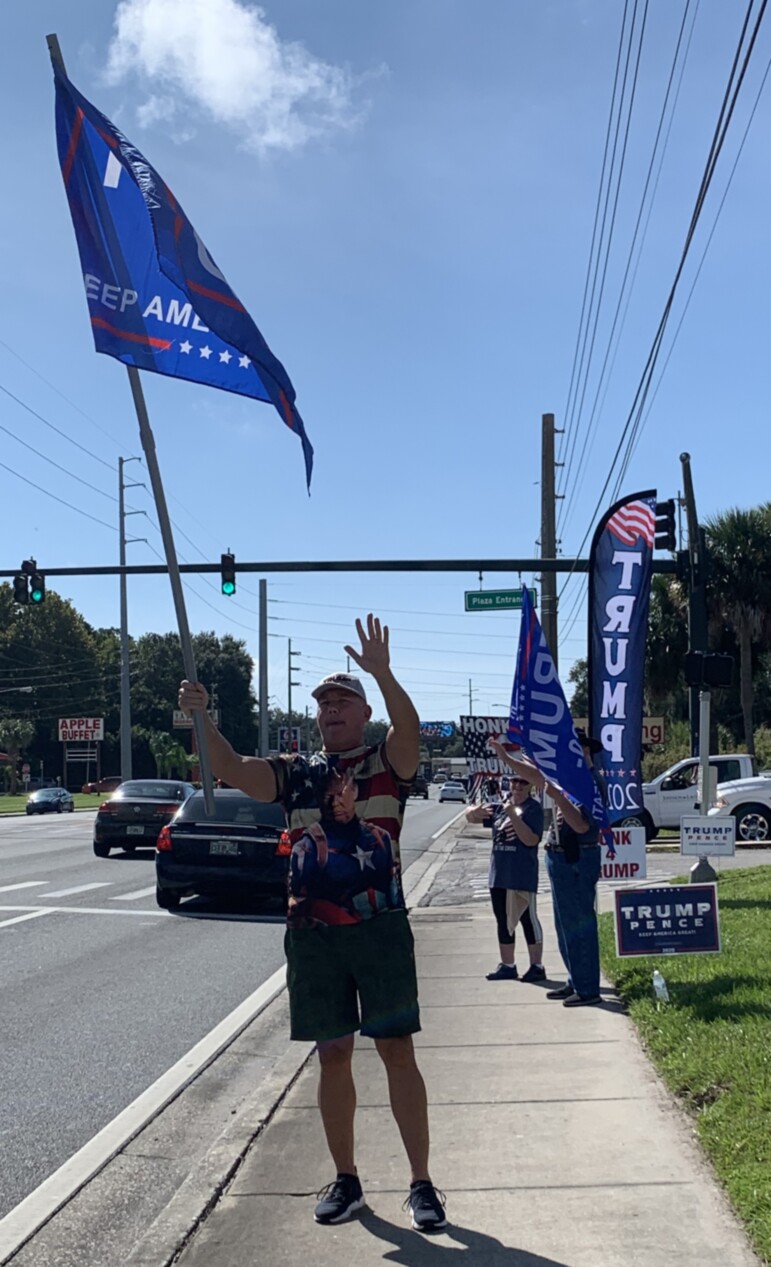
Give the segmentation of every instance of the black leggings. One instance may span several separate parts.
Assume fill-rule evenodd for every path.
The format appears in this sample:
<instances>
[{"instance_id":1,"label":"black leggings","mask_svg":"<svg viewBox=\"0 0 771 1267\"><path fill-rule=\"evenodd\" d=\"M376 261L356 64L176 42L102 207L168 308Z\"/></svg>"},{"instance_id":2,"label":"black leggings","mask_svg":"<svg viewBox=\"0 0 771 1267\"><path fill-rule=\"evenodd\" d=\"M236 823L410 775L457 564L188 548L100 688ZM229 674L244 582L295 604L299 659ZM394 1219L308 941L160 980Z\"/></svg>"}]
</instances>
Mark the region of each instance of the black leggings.
<instances>
[{"instance_id":1,"label":"black leggings","mask_svg":"<svg viewBox=\"0 0 771 1267\"><path fill-rule=\"evenodd\" d=\"M506 913L507 895L508 889L495 887L490 889L490 893L493 910L497 924L499 945L513 945L515 941L515 934L509 932ZM526 908L520 918L520 924L524 932L525 940L528 945L536 944L542 937L540 926L537 931L534 927L530 909Z\"/></svg>"}]
</instances>

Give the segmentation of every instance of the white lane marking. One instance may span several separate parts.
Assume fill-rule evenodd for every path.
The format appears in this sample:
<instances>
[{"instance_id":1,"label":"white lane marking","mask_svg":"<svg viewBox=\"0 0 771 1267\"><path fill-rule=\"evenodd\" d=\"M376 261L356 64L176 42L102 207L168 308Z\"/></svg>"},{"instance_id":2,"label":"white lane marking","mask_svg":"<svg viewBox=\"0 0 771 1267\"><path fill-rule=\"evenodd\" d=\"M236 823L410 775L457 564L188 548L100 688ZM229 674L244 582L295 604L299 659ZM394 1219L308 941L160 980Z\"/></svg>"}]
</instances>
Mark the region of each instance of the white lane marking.
<instances>
[{"instance_id":1,"label":"white lane marking","mask_svg":"<svg viewBox=\"0 0 771 1267\"><path fill-rule=\"evenodd\" d=\"M37 918L48 913L46 910L40 909L23 914L11 919L0 921L0 928L16 924L29 920Z\"/></svg>"},{"instance_id":2,"label":"white lane marking","mask_svg":"<svg viewBox=\"0 0 771 1267\"><path fill-rule=\"evenodd\" d=\"M113 882L93 882L53 892L49 892L45 894L46 899L62 897L92 890L103 887L109 887Z\"/></svg>"},{"instance_id":3,"label":"white lane marking","mask_svg":"<svg viewBox=\"0 0 771 1267\"><path fill-rule=\"evenodd\" d=\"M80 915L110 915L141 916L154 915L165 918L172 913L156 908L149 910L139 910L116 908L69 907L53 905L49 907L43 905L29 906L19 904L12 906L0 905L0 911L33 911L60 913L70 913Z\"/></svg>"},{"instance_id":4,"label":"white lane marking","mask_svg":"<svg viewBox=\"0 0 771 1267\"><path fill-rule=\"evenodd\" d=\"M275 997L285 986L286 969L284 965L216 1026L175 1064L56 1171L0 1220L0 1261L5 1262L114 1157L236 1037Z\"/></svg>"},{"instance_id":5,"label":"white lane marking","mask_svg":"<svg viewBox=\"0 0 771 1267\"><path fill-rule=\"evenodd\" d=\"M431 841L434 841L458 821L465 813L465 808L450 820L441 828L431 836Z\"/></svg>"},{"instance_id":6,"label":"white lane marking","mask_svg":"<svg viewBox=\"0 0 771 1267\"><path fill-rule=\"evenodd\" d=\"M139 899L156 893L156 886L154 885L148 887L125 894L119 895L110 899L113 901L130 901Z\"/></svg>"},{"instance_id":7,"label":"white lane marking","mask_svg":"<svg viewBox=\"0 0 771 1267\"><path fill-rule=\"evenodd\" d=\"M32 887L38 887L51 882L49 881L27 881L1 886L0 887L0 893Z\"/></svg>"}]
</instances>

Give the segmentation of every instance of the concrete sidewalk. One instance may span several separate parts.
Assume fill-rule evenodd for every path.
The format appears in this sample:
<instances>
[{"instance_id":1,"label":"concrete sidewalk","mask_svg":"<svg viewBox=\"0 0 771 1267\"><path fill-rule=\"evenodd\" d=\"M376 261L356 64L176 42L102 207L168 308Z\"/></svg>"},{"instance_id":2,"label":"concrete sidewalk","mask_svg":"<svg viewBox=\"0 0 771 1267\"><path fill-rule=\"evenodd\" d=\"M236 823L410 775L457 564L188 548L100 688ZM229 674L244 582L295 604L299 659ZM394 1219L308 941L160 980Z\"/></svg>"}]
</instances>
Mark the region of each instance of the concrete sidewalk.
<instances>
[{"instance_id":1,"label":"concrete sidewalk","mask_svg":"<svg viewBox=\"0 0 771 1267\"><path fill-rule=\"evenodd\" d=\"M691 1128L657 1080L613 991L605 985L602 1007L569 1010L546 998L546 987L484 980L497 959L494 921L490 910L478 904L461 907L423 907L413 912L424 1028L415 1040L430 1102L433 1179L447 1194L448 1229L429 1238L412 1231L402 1206L410 1179L402 1146L388 1106L384 1073L371 1041L358 1040L354 1064L358 1093L357 1131L358 1167L369 1206L349 1223L330 1228L313 1223L316 1191L334 1177L317 1110L315 1060L308 1064L246 1156L231 1183L177 1260L184 1267L334 1267L391 1263L425 1267L456 1261L493 1267L746 1267L759 1264L695 1144ZM548 902L542 901L546 965L552 981L563 981Z\"/></svg>"}]
</instances>

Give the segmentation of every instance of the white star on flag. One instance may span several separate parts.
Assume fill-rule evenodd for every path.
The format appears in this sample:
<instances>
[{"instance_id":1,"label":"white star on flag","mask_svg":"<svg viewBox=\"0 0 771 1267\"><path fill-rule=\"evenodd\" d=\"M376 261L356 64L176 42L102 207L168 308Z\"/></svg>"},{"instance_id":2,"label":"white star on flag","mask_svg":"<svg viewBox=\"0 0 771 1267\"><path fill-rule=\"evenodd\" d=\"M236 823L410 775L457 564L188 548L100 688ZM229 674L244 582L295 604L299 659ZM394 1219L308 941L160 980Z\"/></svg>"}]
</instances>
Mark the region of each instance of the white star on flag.
<instances>
[{"instance_id":1,"label":"white star on flag","mask_svg":"<svg viewBox=\"0 0 771 1267\"><path fill-rule=\"evenodd\" d=\"M232 358L230 352L226 350L226 351L219 353L219 359L221 363L229 364L229 362Z\"/></svg>"},{"instance_id":2,"label":"white star on flag","mask_svg":"<svg viewBox=\"0 0 771 1267\"><path fill-rule=\"evenodd\" d=\"M372 851L367 852L357 845L355 853L356 858L359 862L362 872L367 866L375 870L375 865L372 859Z\"/></svg>"},{"instance_id":3,"label":"white star on flag","mask_svg":"<svg viewBox=\"0 0 771 1267\"><path fill-rule=\"evenodd\" d=\"M180 344L180 352L187 354L191 351L192 345L186 340Z\"/></svg>"},{"instance_id":4,"label":"white star on flag","mask_svg":"<svg viewBox=\"0 0 771 1267\"><path fill-rule=\"evenodd\" d=\"M201 357L208 360L211 355L211 349L206 345L199 349Z\"/></svg>"},{"instance_id":5,"label":"white star on flag","mask_svg":"<svg viewBox=\"0 0 771 1267\"><path fill-rule=\"evenodd\" d=\"M247 368L250 364L250 359L244 355L244 356L239 357L239 368Z\"/></svg>"}]
</instances>

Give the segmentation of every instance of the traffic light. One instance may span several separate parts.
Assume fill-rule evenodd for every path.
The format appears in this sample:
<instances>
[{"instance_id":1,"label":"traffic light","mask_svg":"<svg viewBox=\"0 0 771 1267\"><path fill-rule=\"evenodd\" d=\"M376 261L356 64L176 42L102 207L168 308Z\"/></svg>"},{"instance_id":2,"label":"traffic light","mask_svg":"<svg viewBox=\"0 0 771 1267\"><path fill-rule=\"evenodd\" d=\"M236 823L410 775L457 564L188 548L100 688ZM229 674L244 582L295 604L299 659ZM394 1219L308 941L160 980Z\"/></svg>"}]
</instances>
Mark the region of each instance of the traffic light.
<instances>
[{"instance_id":1,"label":"traffic light","mask_svg":"<svg viewBox=\"0 0 771 1267\"><path fill-rule=\"evenodd\" d=\"M29 602L28 579L26 573L17 573L13 579L13 598L16 603L25 605Z\"/></svg>"},{"instance_id":2,"label":"traffic light","mask_svg":"<svg viewBox=\"0 0 771 1267\"><path fill-rule=\"evenodd\" d=\"M664 502L657 502L656 507L655 530L655 548L674 552L677 547L675 517L675 499L670 499Z\"/></svg>"},{"instance_id":3,"label":"traffic light","mask_svg":"<svg viewBox=\"0 0 771 1267\"><path fill-rule=\"evenodd\" d=\"M232 596L236 593L236 584L235 559L233 553L223 553L221 556L221 591L223 595Z\"/></svg>"},{"instance_id":4,"label":"traffic light","mask_svg":"<svg viewBox=\"0 0 771 1267\"><path fill-rule=\"evenodd\" d=\"M34 605L41 605L45 600L45 577L40 573L36 571L31 574L29 585L29 601Z\"/></svg>"}]
</instances>

